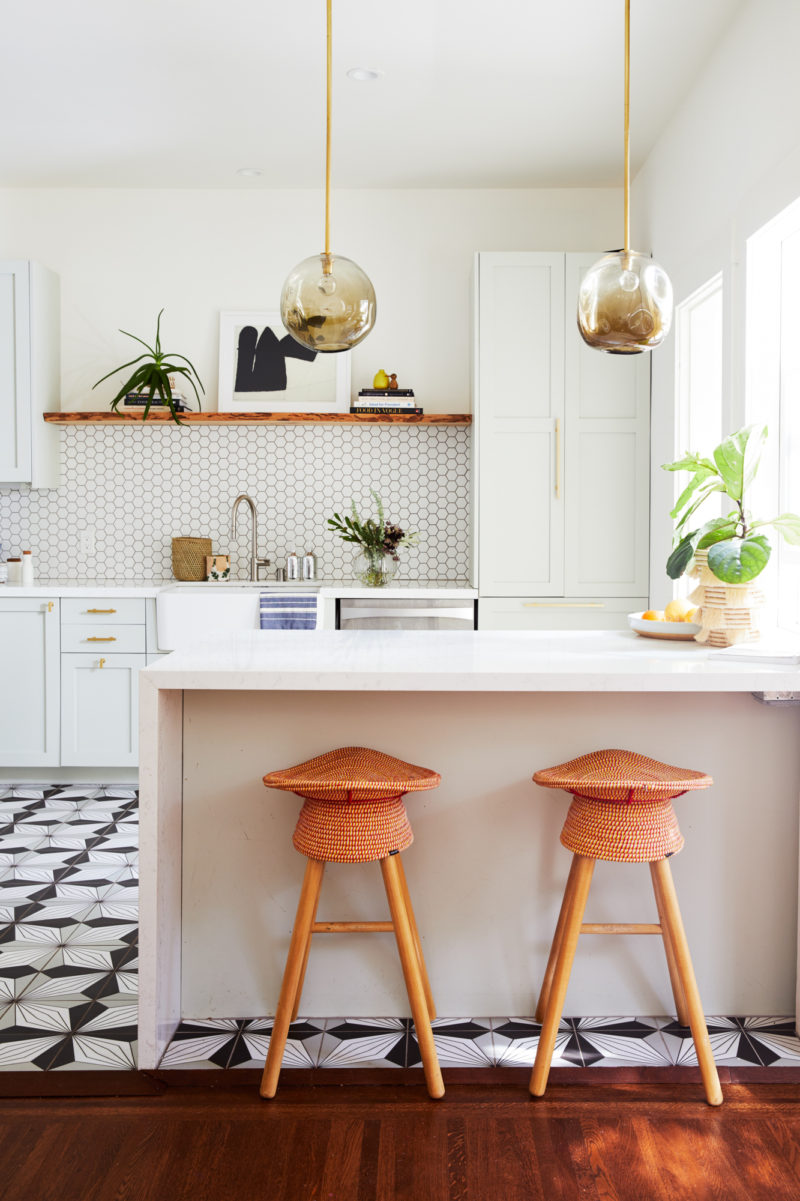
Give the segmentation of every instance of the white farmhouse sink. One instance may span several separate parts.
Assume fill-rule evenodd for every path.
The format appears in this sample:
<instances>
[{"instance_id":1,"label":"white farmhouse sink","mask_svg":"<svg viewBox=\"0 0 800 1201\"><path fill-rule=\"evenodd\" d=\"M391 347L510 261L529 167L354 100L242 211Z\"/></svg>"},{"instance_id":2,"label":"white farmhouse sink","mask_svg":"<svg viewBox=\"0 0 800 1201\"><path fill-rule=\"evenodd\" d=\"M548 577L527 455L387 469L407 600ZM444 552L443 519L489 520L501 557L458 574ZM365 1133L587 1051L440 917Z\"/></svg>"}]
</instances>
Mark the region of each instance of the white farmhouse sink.
<instances>
[{"instance_id":1,"label":"white farmhouse sink","mask_svg":"<svg viewBox=\"0 0 800 1201\"><path fill-rule=\"evenodd\" d=\"M159 651L172 651L221 634L259 628L259 596L264 592L319 590L319 582L290 581L286 583L237 581L233 582L178 583L163 588L157 595L157 638Z\"/></svg>"}]
</instances>

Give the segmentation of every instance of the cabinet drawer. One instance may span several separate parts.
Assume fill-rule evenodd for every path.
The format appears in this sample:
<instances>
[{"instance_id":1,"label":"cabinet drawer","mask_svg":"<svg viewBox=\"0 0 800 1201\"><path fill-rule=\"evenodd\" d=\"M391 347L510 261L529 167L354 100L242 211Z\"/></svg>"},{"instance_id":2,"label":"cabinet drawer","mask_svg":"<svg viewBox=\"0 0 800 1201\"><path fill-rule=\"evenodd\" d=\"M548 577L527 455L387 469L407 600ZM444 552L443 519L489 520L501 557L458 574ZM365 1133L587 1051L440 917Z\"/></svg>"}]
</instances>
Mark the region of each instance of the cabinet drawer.
<instances>
[{"instance_id":1,"label":"cabinet drawer","mask_svg":"<svg viewBox=\"0 0 800 1201\"><path fill-rule=\"evenodd\" d=\"M92 624L61 625L61 652L95 652L103 654L125 653L132 654L144 654L146 649L145 644L145 626L107 624L96 619Z\"/></svg>"},{"instance_id":2,"label":"cabinet drawer","mask_svg":"<svg viewBox=\"0 0 800 1201\"><path fill-rule=\"evenodd\" d=\"M647 607L647 598L609 598L605 597L545 598L480 598L478 605L478 628L482 630L623 629L627 628L627 617L630 612L639 611Z\"/></svg>"},{"instance_id":3,"label":"cabinet drawer","mask_svg":"<svg viewBox=\"0 0 800 1201\"><path fill-rule=\"evenodd\" d=\"M99 621L105 624L145 624L145 598L134 598L82 597L80 598L63 598L61 602L61 618L62 624L94 625Z\"/></svg>"}]
</instances>

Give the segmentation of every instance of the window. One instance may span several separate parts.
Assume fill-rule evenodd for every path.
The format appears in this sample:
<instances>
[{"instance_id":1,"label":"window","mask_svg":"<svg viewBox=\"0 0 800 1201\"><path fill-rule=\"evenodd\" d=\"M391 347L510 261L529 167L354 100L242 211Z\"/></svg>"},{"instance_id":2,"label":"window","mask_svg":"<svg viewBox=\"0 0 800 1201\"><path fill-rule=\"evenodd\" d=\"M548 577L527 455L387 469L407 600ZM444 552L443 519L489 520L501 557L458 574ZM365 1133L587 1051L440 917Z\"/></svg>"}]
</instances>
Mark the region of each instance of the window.
<instances>
[{"instance_id":1,"label":"window","mask_svg":"<svg viewBox=\"0 0 800 1201\"><path fill-rule=\"evenodd\" d=\"M800 340L797 332L800 327L800 199L755 233L747 242L747 401L748 421L765 421L771 429L768 450L751 503L756 516L770 517L780 512L800 512ZM800 548L787 546L779 535L768 532L773 548L773 559L777 565L778 625L800 630Z\"/></svg>"},{"instance_id":2,"label":"window","mask_svg":"<svg viewBox=\"0 0 800 1201\"><path fill-rule=\"evenodd\" d=\"M723 403L723 280L720 272L676 307L676 459L689 450L709 455L722 439ZM712 495L694 514L690 528L694 529L722 512L720 497ZM681 471L675 474L675 500L685 486L688 477ZM683 577L678 587L679 591L691 590L695 583Z\"/></svg>"}]
</instances>

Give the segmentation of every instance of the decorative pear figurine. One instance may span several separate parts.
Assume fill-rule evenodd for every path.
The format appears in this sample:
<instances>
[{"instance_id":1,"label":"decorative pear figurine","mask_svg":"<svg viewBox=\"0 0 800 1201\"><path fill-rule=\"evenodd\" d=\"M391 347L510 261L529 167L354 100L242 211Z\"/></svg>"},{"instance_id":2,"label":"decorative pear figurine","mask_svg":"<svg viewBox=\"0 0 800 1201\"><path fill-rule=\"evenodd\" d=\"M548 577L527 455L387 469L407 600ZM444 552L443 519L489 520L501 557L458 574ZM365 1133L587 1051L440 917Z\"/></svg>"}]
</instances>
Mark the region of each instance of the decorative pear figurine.
<instances>
[{"instance_id":1,"label":"decorative pear figurine","mask_svg":"<svg viewBox=\"0 0 800 1201\"><path fill-rule=\"evenodd\" d=\"M389 386L389 378L386 372L382 369L375 374L373 381L373 388L377 390L386 390Z\"/></svg>"}]
</instances>

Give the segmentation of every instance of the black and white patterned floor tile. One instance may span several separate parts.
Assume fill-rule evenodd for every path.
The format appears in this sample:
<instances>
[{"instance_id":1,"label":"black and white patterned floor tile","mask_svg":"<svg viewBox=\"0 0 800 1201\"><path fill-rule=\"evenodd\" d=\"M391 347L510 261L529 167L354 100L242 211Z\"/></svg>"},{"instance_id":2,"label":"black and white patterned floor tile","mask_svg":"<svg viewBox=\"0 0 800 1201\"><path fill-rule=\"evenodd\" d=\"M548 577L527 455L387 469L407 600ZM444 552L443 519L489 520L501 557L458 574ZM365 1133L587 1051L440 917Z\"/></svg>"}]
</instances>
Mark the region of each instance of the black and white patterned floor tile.
<instances>
[{"instance_id":1,"label":"black and white patterned floor tile","mask_svg":"<svg viewBox=\"0 0 800 1201\"><path fill-rule=\"evenodd\" d=\"M129 787L26 785L0 788L0 1071L75 1069L136 1067L138 867L137 791ZM556 1042L553 1066L656 1066L697 1063L689 1031L667 1017L564 1018ZM411 1020L403 1018L301 1018L292 1025L284 1058L286 1067L402 1067L419 1065L421 1059ZM530 1017L512 1018L438 1018L433 1025L437 1052L443 1067L530 1066L535 1058L540 1028ZM162 1068L262 1067L270 1041L271 1017L182 1021L163 1059ZM737 1017L708 1018L714 1055L721 1066L800 1066L800 1046L791 1017Z\"/></svg>"}]
</instances>

